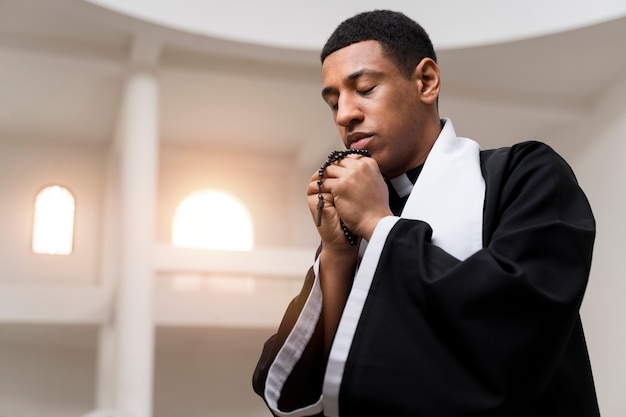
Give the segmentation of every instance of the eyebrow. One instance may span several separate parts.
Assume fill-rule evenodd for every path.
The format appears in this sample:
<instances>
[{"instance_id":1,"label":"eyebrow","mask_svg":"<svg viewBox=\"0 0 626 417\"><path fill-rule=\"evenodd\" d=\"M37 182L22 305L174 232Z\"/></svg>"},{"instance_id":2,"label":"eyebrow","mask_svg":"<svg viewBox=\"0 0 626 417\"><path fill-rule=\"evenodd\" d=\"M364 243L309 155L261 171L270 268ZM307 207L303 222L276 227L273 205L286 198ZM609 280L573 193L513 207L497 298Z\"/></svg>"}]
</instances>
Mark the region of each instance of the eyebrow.
<instances>
[{"instance_id":1,"label":"eyebrow","mask_svg":"<svg viewBox=\"0 0 626 417\"><path fill-rule=\"evenodd\" d=\"M345 78L346 81L353 81L364 75L369 75L380 76L381 72L365 68L352 73ZM334 92L336 88L330 86L322 89L321 94L322 97L325 97Z\"/></svg>"}]
</instances>

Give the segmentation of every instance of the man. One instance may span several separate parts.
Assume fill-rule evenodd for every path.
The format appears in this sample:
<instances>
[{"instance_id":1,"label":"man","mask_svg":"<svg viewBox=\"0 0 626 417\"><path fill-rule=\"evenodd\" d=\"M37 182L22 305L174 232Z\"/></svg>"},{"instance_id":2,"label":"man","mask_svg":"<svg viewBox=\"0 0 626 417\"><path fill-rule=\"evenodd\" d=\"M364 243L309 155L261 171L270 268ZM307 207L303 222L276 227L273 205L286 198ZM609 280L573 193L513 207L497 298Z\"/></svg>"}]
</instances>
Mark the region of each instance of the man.
<instances>
[{"instance_id":1,"label":"man","mask_svg":"<svg viewBox=\"0 0 626 417\"><path fill-rule=\"evenodd\" d=\"M402 14L388 11L362 13L340 24L322 51L323 99L328 103L348 154L324 165L311 179L307 198L321 238L321 248L299 296L291 303L276 335L267 341L253 378L254 388L264 399L275 416L544 416L591 417L599 414L579 313L579 309L589 274L595 226L590 207L569 166L547 145L531 141L508 148L482 151L473 140L457 137L450 120L440 119L437 107L440 85L439 70L430 40L422 28ZM354 246L344 237L349 232L361 240Z\"/></svg>"}]
</instances>

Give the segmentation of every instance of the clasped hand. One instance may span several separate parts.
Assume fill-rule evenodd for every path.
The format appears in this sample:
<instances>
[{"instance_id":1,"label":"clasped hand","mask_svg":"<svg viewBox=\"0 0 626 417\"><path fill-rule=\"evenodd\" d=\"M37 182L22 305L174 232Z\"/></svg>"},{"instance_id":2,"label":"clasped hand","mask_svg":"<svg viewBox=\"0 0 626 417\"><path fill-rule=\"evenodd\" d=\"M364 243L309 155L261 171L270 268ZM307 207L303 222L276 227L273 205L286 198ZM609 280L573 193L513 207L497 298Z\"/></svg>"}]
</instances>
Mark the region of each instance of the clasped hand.
<instances>
[{"instance_id":1,"label":"clasped hand","mask_svg":"<svg viewBox=\"0 0 626 417\"><path fill-rule=\"evenodd\" d=\"M328 166L324 173L321 188L324 201L322 212L321 225L317 228L325 247L333 246L340 248L348 244L340 225L340 218L345 224L349 230L358 236L369 240L379 220L384 217L392 214L388 204L388 190L377 164L373 158L368 158L355 155L350 155ZM317 171L311 178L307 191L308 204L315 221L317 215L317 211L319 187L318 183L319 175Z\"/></svg>"}]
</instances>

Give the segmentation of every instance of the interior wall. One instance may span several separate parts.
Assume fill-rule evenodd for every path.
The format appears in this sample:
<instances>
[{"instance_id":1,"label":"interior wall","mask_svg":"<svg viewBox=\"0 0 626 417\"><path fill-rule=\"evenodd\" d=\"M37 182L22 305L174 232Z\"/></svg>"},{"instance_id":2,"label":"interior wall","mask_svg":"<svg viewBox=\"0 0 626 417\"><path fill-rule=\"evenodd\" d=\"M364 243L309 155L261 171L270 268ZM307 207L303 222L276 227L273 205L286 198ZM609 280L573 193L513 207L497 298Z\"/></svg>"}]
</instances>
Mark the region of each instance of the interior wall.
<instances>
[{"instance_id":1,"label":"interior wall","mask_svg":"<svg viewBox=\"0 0 626 417\"><path fill-rule=\"evenodd\" d=\"M269 413L261 398L252 391L251 377L264 342L271 334L272 330L195 327L158 327L156 333L156 347L154 377L154 417L266 417ZM96 376L96 345L94 328L66 326L35 326L30 330L47 335L44 342L37 336L20 330L20 326L3 324L0 328L0 415L8 417L81 417L95 409L94 395ZM63 338L72 336L74 340L68 343Z\"/></svg>"},{"instance_id":2,"label":"interior wall","mask_svg":"<svg viewBox=\"0 0 626 417\"><path fill-rule=\"evenodd\" d=\"M590 103L588 117L554 135L555 145L572 166L582 187L590 201L596 220L597 231L591 275L581 313L585 328L602 416L615 417L626 415L626 404L622 398L626 382L626 328L623 324L623 319L626 315L626 305L623 301L626 294L626 282L623 278L623 263L624 237L626 233L626 222L623 217L626 212L626 194L623 182L626 177L625 157L626 153L626 75L621 81L613 85L594 103Z\"/></svg>"},{"instance_id":3,"label":"interior wall","mask_svg":"<svg viewBox=\"0 0 626 417\"><path fill-rule=\"evenodd\" d=\"M175 346L162 344L157 350L155 358L154 397L154 417L170 417L174 416L187 417L266 417L270 414L261 398L253 392L251 383L253 371L265 340L271 335L271 331L236 329L181 328L173 329L157 329L157 343L162 332L176 332L168 336L170 340L178 339L180 343Z\"/></svg>"},{"instance_id":4,"label":"interior wall","mask_svg":"<svg viewBox=\"0 0 626 417\"><path fill-rule=\"evenodd\" d=\"M171 242L171 227L177 206L190 194L205 189L221 191L231 194L247 207L253 222L255 247L291 246L291 222L290 209L292 194L288 157L282 156L238 154L194 148L176 148L169 146L162 146L160 158L157 223L157 240Z\"/></svg>"},{"instance_id":5,"label":"interior wall","mask_svg":"<svg viewBox=\"0 0 626 417\"><path fill-rule=\"evenodd\" d=\"M59 143L50 144L15 140L8 141L0 140L0 189L3 193L0 199L0 227L3 237L0 242L0 283L95 283L98 278L100 243L100 218L102 205L103 153L99 146L78 145ZM46 185L60 184L73 193L76 204L73 254L66 256L35 255L31 248L35 197Z\"/></svg>"},{"instance_id":6,"label":"interior wall","mask_svg":"<svg viewBox=\"0 0 626 417\"><path fill-rule=\"evenodd\" d=\"M76 349L25 344L10 344L5 342L0 347L0 415L10 417L14 416L31 417L79 417L93 409L95 372L95 351L91 349Z\"/></svg>"}]
</instances>

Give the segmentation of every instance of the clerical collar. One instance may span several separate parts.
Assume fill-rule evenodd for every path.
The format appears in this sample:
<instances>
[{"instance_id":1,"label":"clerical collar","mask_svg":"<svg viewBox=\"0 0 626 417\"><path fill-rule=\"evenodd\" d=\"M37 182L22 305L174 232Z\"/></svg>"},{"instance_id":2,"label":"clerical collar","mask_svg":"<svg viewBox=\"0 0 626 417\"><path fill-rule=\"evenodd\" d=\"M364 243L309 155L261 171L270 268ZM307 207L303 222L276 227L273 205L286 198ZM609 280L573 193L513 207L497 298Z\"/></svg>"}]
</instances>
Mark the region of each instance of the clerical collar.
<instances>
[{"instance_id":1,"label":"clerical collar","mask_svg":"<svg viewBox=\"0 0 626 417\"><path fill-rule=\"evenodd\" d=\"M390 180L386 180L389 191L389 204L394 215L400 215L416 181L424 165L422 164L412 169L401 175Z\"/></svg>"},{"instance_id":2,"label":"clerical collar","mask_svg":"<svg viewBox=\"0 0 626 417\"><path fill-rule=\"evenodd\" d=\"M423 164L420 165L410 170L403 174L388 181L395 191L397 193L398 197L403 198L409 195L423 167Z\"/></svg>"}]
</instances>

